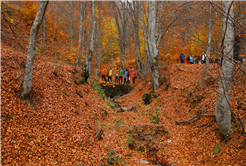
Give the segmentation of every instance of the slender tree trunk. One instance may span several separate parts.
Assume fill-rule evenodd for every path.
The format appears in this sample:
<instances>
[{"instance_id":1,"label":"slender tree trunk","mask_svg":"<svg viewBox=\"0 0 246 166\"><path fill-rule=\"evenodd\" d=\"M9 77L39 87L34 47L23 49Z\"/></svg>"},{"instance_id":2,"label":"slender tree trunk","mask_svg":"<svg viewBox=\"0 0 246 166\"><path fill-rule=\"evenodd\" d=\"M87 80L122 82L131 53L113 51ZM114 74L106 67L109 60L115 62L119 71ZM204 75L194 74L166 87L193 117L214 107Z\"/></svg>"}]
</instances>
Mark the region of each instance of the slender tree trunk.
<instances>
[{"instance_id":1,"label":"slender tree trunk","mask_svg":"<svg viewBox=\"0 0 246 166\"><path fill-rule=\"evenodd\" d=\"M156 45L158 48L159 44L161 38L164 31L162 30L165 28L162 28L162 21L161 23L162 18L161 15L162 17L163 3L162 1L158 1L157 4L157 10L158 8L157 12L157 16L156 21L157 19L156 30L156 36L155 36L157 41L156 44Z\"/></svg>"},{"instance_id":2,"label":"slender tree trunk","mask_svg":"<svg viewBox=\"0 0 246 166\"><path fill-rule=\"evenodd\" d=\"M121 67L124 68L125 68L124 63L125 54L126 46L126 38L127 18L126 5L125 3L127 2L122 2L123 7L122 16L120 16L120 20L119 22L118 14L114 12L114 15L118 31L119 37L119 42L121 58ZM117 6L115 3L114 5L115 9ZM120 15L120 12L119 13Z\"/></svg>"},{"instance_id":3,"label":"slender tree trunk","mask_svg":"<svg viewBox=\"0 0 246 166\"><path fill-rule=\"evenodd\" d=\"M209 19L208 34L208 43L206 55L206 68L205 73L206 77L208 75L209 67L210 52L211 46L211 42L212 26L212 5L209 1Z\"/></svg>"},{"instance_id":4,"label":"slender tree trunk","mask_svg":"<svg viewBox=\"0 0 246 166\"><path fill-rule=\"evenodd\" d=\"M24 77L23 89L22 96L25 99L30 97L30 96L32 84L32 80L33 68L35 52L37 36L38 35L38 31L43 19L47 5L48 5L48 1L40 1L39 3L38 10L37 14L32 26L30 34L29 43L28 52Z\"/></svg>"},{"instance_id":5,"label":"slender tree trunk","mask_svg":"<svg viewBox=\"0 0 246 166\"><path fill-rule=\"evenodd\" d=\"M122 41L123 46L122 44L122 48L121 51L122 49L121 60L122 58L121 62L122 68L124 65L124 60L126 48L126 40L127 36L126 38L127 32L126 34L127 28L127 15L126 6L126 2L123 2L124 7L123 8L123 18L122 22L123 20L122 31L122 36L123 34L122 39L123 43Z\"/></svg>"},{"instance_id":6,"label":"slender tree trunk","mask_svg":"<svg viewBox=\"0 0 246 166\"><path fill-rule=\"evenodd\" d=\"M71 30L70 34L71 32L70 36L71 40L71 44L70 49L71 57L73 57L73 39L74 33L73 35L74 31L74 3L72 0L71 4L70 8L71 7L70 11L71 17Z\"/></svg>"},{"instance_id":7,"label":"slender tree trunk","mask_svg":"<svg viewBox=\"0 0 246 166\"><path fill-rule=\"evenodd\" d=\"M223 25L224 43L223 52L224 56L220 75L220 81L218 95L215 110L216 121L220 131L224 138L228 141L232 138L233 123L232 122L232 114L230 106L230 97L232 81L233 67L232 58L233 60L233 48L234 32L234 28L233 23L228 17L234 18L234 11L233 2L234 1L231 0L227 1L222 1L223 17Z\"/></svg>"},{"instance_id":8,"label":"slender tree trunk","mask_svg":"<svg viewBox=\"0 0 246 166\"><path fill-rule=\"evenodd\" d=\"M133 23L135 27L135 36L136 34L135 39L135 57L137 64L140 77L142 76L142 70L143 68L141 55L140 48L139 33L139 3L140 2L137 1L133 2L134 6L134 16Z\"/></svg>"},{"instance_id":9,"label":"slender tree trunk","mask_svg":"<svg viewBox=\"0 0 246 166\"><path fill-rule=\"evenodd\" d=\"M144 72L145 86L145 90L146 88L146 78L148 74L148 62L147 64L148 60L149 52L148 42L148 38L146 29L144 19L144 1L141 1L141 8L140 12L141 18L142 28L144 36L145 46L145 65ZM148 23L147 25L147 31L148 29ZM144 92L145 94L145 91Z\"/></svg>"},{"instance_id":10,"label":"slender tree trunk","mask_svg":"<svg viewBox=\"0 0 246 166\"><path fill-rule=\"evenodd\" d=\"M148 39L149 55L148 59L149 58L151 73L153 88L153 89L155 93L159 85L158 79L159 79L158 65L157 61L158 55L158 51L156 45L156 34L155 30L156 30L155 26L156 20L156 2L154 1L149 1L149 6L148 23L149 27L148 32Z\"/></svg>"},{"instance_id":11,"label":"slender tree trunk","mask_svg":"<svg viewBox=\"0 0 246 166\"><path fill-rule=\"evenodd\" d=\"M84 19L83 26L84 24L83 29L83 35L82 40L82 44L83 46L88 37L86 34L87 29L86 26L87 12L87 11L88 10L84 10ZM84 8L85 9L86 9L86 7L87 3L85 1ZM85 51L82 51L82 56L84 56L84 53ZM84 48L86 51L87 47L84 47ZM85 62L84 60L82 64L86 63ZM82 67L83 68L84 68L83 64ZM87 53L86 56L88 55Z\"/></svg>"},{"instance_id":12,"label":"slender tree trunk","mask_svg":"<svg viewBox=\"0 0 246 166\"><path fill-rule=\"evenodd\" d=\"M142 28L144 36L145 46L145 53L147 57L149 56L148 53L149 55L148 38L147 33L144 20L144 1L141 1L141 18ZM147 66L147 64L144 65ZM148 28L148 25L147 26Z\"/></svg>"},{"instance_id":13,"label":"slender tree trunk","mask_svg":"<svg viewBox=\"0 0 246 166\"><path fill-rule=\"evenodd\" d=\"M94 46L95 30L96 25L95 14L95 4L94 0L92 2L92 8L91 19L92 29L90 35L90 42L89 51L89 55L87 57L86 62L86 66L87 70L91 73L91 63L94 50Z\"/></svg>"},{"instance_id":14,"label":"slender tree trunk","mask_svg":"<svg viewBox=\"0 0 246 166\"><path fill-rule=\"evenodd\" d=\"M46 20L45 16L44 16L42 24L42 32L43 34L41 42L41 48L44 49L45 47L46 31Z\"/></svg>"},{"instance_id":15,"label":"slender tree trunk","mask_svg":"<svg viewBox=\"0 0 246 166\"><path fill-rule=\"evenodd\" d=\"M95 72L95 76L97 79L97 70L100 65L101 59L101 51L100 47L101 31L101 18L102 20L101 15L101 8L102 4L100 1L99 4L100 2L99 7L99 22L97 28L97 34L98 38L97 43L97 53L96 57L97 57L96 61Z\"/></svg>"},{"instance_id":16,"label":"slender tree trunk","mask_svg":"<svg viewBox=\"0 0 246 166\"><path fill-rule=\"evenodd\" d=\"M83 7L83 3L85 2L79 2L80 16L80 20L79 35L79 49L77 55L77 62L76 66L81 64L81 53L82 49L83 45L82 47L83 37L83 21L84 23L83 18L83 12L84 14Z\"/></svg>"}]
</instances>

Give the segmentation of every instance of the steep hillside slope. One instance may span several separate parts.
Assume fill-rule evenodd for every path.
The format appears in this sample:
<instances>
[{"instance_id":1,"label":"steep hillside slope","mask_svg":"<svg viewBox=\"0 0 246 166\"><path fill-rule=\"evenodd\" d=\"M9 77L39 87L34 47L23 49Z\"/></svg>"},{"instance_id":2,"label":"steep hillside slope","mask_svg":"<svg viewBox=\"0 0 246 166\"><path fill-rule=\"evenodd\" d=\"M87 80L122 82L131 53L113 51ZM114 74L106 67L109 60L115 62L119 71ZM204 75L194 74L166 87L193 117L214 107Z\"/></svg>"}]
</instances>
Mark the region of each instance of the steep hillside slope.
<instances>
[{"instance_id":1,"label":"steep hillside slope","mask_svg":"<svg viewBox=\"0 0 246 166\"><path fill-rule=\"evenodd\" d=\"M20 12L6 6L1 6L10 25L2 15L1 42L1 165L8 165L102 165L114 164L119 165L172 165L243 165L246 161L245 141L246 135L238 116L246 125L246 77L239 68L235 68L231 99L231 107L236 115L235 122L235 131L233 139L228 143L223 142L214 118L214 108L216 103L220 65L210 64L210 76L205 79L203 75L206 65L172 65L168 66L160 65L160 74L164 83L157 91L150 104L145 104L142 97L145 93L151 93L151 79L149 75L146 80L138 79L136 85L130 93L121 97L111 100L102 96L103 92L91 77L88 83L77 85L73 80L80 78L82 71L64 63L56 57L50 57L54 54L50 50L37 51L34 66L32 90L30 101L24 101L21 97L21 85L25 67L26 51L30 26L24 20L12 18L19 18ZM186 121L196 116L189 124ZM52 45L52 47L59 49L59 45ZM9 25L13 28L14 34L10 29ZM240 67L245 68L245 64Z\"/></svg>"},{"instance_id":2,"label":"steep hillside slope","mask_svg":"<svg viewBox=\"0 0 246 166\"><path fill-rule=\"evenodd\" d=\"M147 85L145 90L144 81L138 83L138 86L126 97L123 96L119 101L124 101L124 105L133 105L138 107L139 120L144 123L148 123L153 122L152 115L158 115L159 120L159 124L163 125L169 131L170 139L167 143L162 138L155 140L160 143L166 145L165 151L168 155L168 161L178 165L242 165L246 162L245 139L245 132L240 121L239 115L245 126L246 123L246 78L242 71L237 67L235 68L232 88L231 101L231 105L232 109L235 114L234 137L229 143L225 143L219 132L218 127L213 116L216 102L219 79L220 66L216 64L210 64L210 75L208 78L204 78L205 64L193 64L189 65L185 64L171 65L167 72L160 75L166 78L166 83L157 90L156 98L153 98L151 104L147 105L143 103L142 97L144 93L151 93L151 80L150 78L145 81ZM245 63L240 67L245 69ZM169 78L167 74L165 74L169 72ZM158 151L158 155L162 155Z\"/></svg>"}]
</instances>

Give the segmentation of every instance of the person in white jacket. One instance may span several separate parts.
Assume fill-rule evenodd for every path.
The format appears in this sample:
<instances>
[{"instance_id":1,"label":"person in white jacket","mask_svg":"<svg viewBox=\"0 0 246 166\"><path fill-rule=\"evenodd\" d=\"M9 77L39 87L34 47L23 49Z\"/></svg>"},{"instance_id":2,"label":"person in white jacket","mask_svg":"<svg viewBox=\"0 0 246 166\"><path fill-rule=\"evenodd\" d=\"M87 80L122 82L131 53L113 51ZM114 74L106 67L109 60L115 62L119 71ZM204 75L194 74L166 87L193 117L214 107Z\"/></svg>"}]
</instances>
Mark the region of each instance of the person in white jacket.
<instances>
[{"instance_id":1,"label":"person in white jacket","mask_svg":"<svg viewBox=\"0 0 246 166\"><path fill-rule=\"evenodd\" d=\"M206 55L203 51L201 58L202 62L205 63L206 63Z\"/></svg>"}]
</instances>

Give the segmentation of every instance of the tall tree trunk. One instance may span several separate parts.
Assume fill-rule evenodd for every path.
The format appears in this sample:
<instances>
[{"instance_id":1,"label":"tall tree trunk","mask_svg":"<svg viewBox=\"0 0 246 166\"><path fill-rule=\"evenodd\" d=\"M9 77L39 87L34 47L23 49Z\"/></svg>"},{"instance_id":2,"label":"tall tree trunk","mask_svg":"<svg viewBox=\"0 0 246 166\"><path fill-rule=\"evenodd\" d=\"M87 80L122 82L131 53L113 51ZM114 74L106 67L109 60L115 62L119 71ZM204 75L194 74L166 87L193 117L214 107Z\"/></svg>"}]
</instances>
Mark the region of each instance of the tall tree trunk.
<instances>
[{"instance_id":1,"label":"tall tree trunk","mask_svg":"<svg viewBox=\"0 0 246 166\"><path fill-rule=\"evenodd\" d=\"M87 11L88 10L84 10L84 19L83 26L84 24L83 29L82 45L84 42L85 44L86 39L87 41L88 35L86 35L87 28L86 27L87 12ZM85 9L87 8L87 4L85 1L84 8ZM84 56L84 53L85 51L82 51L82 56ZM87 47L84 47L84 48L86 51ZM84 60L82 64L86 63L85 62ZM82 65L82 68L84 68L84 65ZM86 57L88 55L86 52Z\"/></svg>"},{"instance_id":2,"label":"tall tree trunk","mask_svg":"<svg viewBox=\"0 0 246 166\"><path fill-rule=\"evenodd\" d=\"M41 1L39 2L38 11L36 17L33 23L30 34L29 42L28 53L27 58L25 71L24 75L24 79L22 96L25 99L30 97L32 82L32 77L34 60L36 44L37 37L39 28L42 22L45 12L46 8L48 4L48 1Z\"/></svg>"},{"instance_id":3,"label":"tall tree trunk","mask_svg":"<svg viewBox=\"0 0 246 166\"><path fill-rule=\"evenodd\" d=\"M158 55L158 51L156 45L156 34L155 30L156 30L155 26L156 20L156 2L154 1L149 1L148 21L149 28L148 29L148 43L147 47L149 47L149 56L148 58L150 63L151 75L153 87L154 92L155 92L159 85L158 79L159 79L158 65L157 61Z\"/></svg>"},{"instance_id":4,"label":"tall tree trunk","mask_svg":"<svg viewBox=\"0 0 246 166\"><path fill-rule=\"evenodd\" d=\"M95 4L94 0L90 3L92 3L92 8L91 19L90 23L91 22L92 27L90 35L90 41L89 50L89 54L86 59L86 66L87 70L91 73L91 63L94 50L94 46L95 30L96 23L95 16Z\"/></svg>"},{"instance_id":5,"label":"tall tree trunk","mask_svg":"<svg viewBox=\"0 0 246 166\"><path fill-rule=\"evenodd\" d=\"M209 19L208 34L208 43L206 55L206 68L205 73L206 77L208 75L209 67L210 52L211 46L211 42L212 26L212 5L209 1Z\"/></svg>"},{"instance_id":6,"label":"tall tree trunk","mask_svg":"<svg viewBox=\"0 0 246 166\"><path fill-rule=\"evenodd\" d=\"M120 18L121 20L119 21L118 15L115 11L114 14L114 15L118 31L119 37L119 42L121 58L121 67L124 68L125 68L124 64L124 60L126 47L126 38L127 22L127 18L126 5L125 3L127 2L122 2L123 7L122 16L120 14ZM117 6L118 5L114 4L114 7L117 8ZM117 13L121 14L120 12Z\"/></svg>"},{"instance_id":7,"label":"tall tree trunk","mask_svg":"<svg viewBox=\"0 0 246 166\"><path fill-rule=\"evenodd\" d=\"M79 2L80 16L80 20L79 35L79 49L77 55L77 62L76 66L81 64L81 53L82 49L83 35L83 21L84 23L83 18L83 12L84 14L83 5L84 2Z\"/></svg>"},{"instance_id":8,"label":"tall tree trunk","mask_svg":"<svg viewBox=\"0 0 246 166\"><path fill-rule=\"evenodd\" d=\"M140 49L139 32L139 3L141 2L135 1L131 2L133 3L128 2L129 6L130 6L130 10L132 14L129 15L131 16L135 31L135 52L134 52L136 63L137 61L138 72L140 73L138 73L140 77L142 77L143 71L142 72L143 67L142 62Z\"/></svg>"},{"instance_id":9,"label":"tall tree trunk","mask_svg":"<svg viewBox=\"0 0 246 166\"><path fill-rule=\"evenodd\" d=\"M141 1L141 18L142 28L144 36L145 46L145 53L148 58L149 54L148 56L149 53L148 40L148 38L147 33L144 20L144 1ZM148 30L148 26L147 24L147 28ZM144 65L147 66L147 64ZM145 60L146 62L146 59Z\"/></svg>"},{"instance_id":10,"label":"tall tree trunk","mask_svg":"<svg viewBox=\"0 0 246 166\"><path fill-rule=\"evenodd\" d=\"M102 20L101 16L101 12L102 2L99 2L99 22L97 28L97 34L98 38L97 43L97 52L96 57L97 57L96 61L95 72L95 76L97 79L97 70L100 65L101 59L101 51L100 47L101 31L101 18Z\"/></svg>"},{"instance_id":11,"label":"tall tree trunk","mask_svg":"<svg viewBox=\"0 0 246 166\"><path fill-rule=\"evenodd\" d=\"M46 32L46 20L45 16L44 16L42 24L42 32L43 34L41 42L41 47L43 50L45 46Z\"/></svg>"},{"instance_id":12,"label":"tall tree trunk","mask_svg":"<svg viewBox=\"0 0 246 166\"><path fill-rule=\"evenodd\" d=\"M230 97L232 81L233 67L232 58L233 60L233 49L234 31L233 20L227 18L230 17L234 20L234 11L233 2L234 1L230 0L228 1L222 1L223 17L223 27L224 41L223 52L224 56L220 75L220 81L218 95L215 110L216 121L220 131L224 138L228 141L232 138L232 130L233 125L232 120L232 114L230 106Z\"/></svg>"},{"instance_id":13,"label":"tall tree trunk","mask_svg":"<svg viewBox=\"0 0 246 166\"><path fill-rule=\"evenodd\" d=\"M72 0L71 4L70 8L71 7L70 11L71 17L71 33L70 31L71 44L70 49L71 57L73 57L73 39L74 33L73 35L74 31L74 3Z\"/></svg>"},{"instance_id":14,"label":"tall tree trunk","mask_svg":"<svg viewBox=\"0 0 246 166\"><path fill-rule=\"evenodd\" d=\"M161 17L162 15L163 6L163 2L161 1L157 1L156 4L157 2L157 7L156 22L156 29L155 31L156 35L155 33L156 48L158 48L161 36L162 36L163 31L161 27L162 27ZM159 55L158 53L156 58L157 62L157 65L159 65Z\"/></svg>"},{"instance_id":15,"label":"tall tree trunk","mask_svg":"<svg viewBox=\"0 0 246 166\"><path fill-rule=\"evenodd\" d=\"M142 28L144 36L145 46L145 61L144 76L145 84L145 88L146 90L146 79L148 72L148 62L147 64L148 60L149 52L148 42L148 38L145 24L144 19L144 1L141 1L141 8L140 12L141 18ZM147 31L148 29L148 23L147 25ZM145 90L144 91L145 94Z\"/></svg>"}]
</instances>

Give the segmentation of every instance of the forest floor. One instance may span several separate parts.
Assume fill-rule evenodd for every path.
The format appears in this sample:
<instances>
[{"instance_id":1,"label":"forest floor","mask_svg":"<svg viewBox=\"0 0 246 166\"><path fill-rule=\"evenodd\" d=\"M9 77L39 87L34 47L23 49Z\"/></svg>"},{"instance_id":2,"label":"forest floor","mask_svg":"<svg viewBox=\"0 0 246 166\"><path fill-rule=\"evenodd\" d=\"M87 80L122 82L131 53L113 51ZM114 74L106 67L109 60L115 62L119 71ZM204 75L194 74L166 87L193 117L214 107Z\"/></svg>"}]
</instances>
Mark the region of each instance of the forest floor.
<instances>
[{"instance_id":1,"label":"forest floor","mask_svg":"<svg viewBox=\"0 0 246 166\"><path fill-rule=\"evenodd\" d=\"M206 117L202 116L186 124L179 124L174 121L185 121L197 115L213 115L217 96L219 72L219 66L215 64L210 64L210 75L206 80L202 73L205 69L205 64L186 65L174 64L162 69L160 75L165 78L164 84L158 89L155 97L150 104L145 104L142 98L143 94L151 92L151 77L147 77L146 81L138 79L136 86L130 93L119 98L115 101L98 96L100 89L96 87L92 78L86 83L80 85L74 84L74 78L78 78L81 72L78 68L75 72L74 66L58 62L53 62L45 56L40 55L35 58L33 74L32 93L29 101L24 101L20 94L25 62L25 52L18 52L11 47L6 45L2 42L1 49L1 165L104 165L110 163L118 165L148 165L158 165L242 165L246 164L245 133L242 129L241 122L236 117L234 136L229 143L223 141L213 116ZM244 124L246 124L246 95L245 77L240 70L236 68L232 87L231 106L235 114L240 116ZM115 105L124 106L129 110L120 113L120 107L110 107ZM99 129L103 130L100 141L95 134ZM135 108L130 111L130 107Z\"/></svg>"},{"instance_id":2,"label":"forest floor","mask_svg":"<svg viewBox=\"0 0 246 166\"><path fill-rule=\"evenodd\" d=\"M1 165L8 165L86 165L104 166L108 164L125 165L133 166L144 165L245 165L246 159L245 141L246 136L238 117L235 118L234 133L232 140L227 143L222 139L213 116L202 116L182 125L178 121L186 121L197 115L214 115L214 109L216 104L220 66L210 63L210 77L204 78L205 64L185 65L187 64L160 65L160 75L164 83L157 91L150 104L145 104L142 98L143 94L152 92L150 75L146 80L138 78L136 85L130 93L115 99L107 99L98 85L91 76L88 82L77 86L74 80L80 79L81 70L62 62L56 49L61 47L57 44L54 48L53 40L49 37L46 44L48 48L44 50L38 50L35 56L32 83L32 90L30 100L26 101L21 98L22 81L24 72L30 27L22 18L21 13L2 4L2 13L6 13L6 20L2 14L1 33ZM231 107L235 114L239 116L246 125L246 77L239 68L235 66L231 96ZM100 141L95 134L101 130L102 135ZM121 112L120 107L126 107L127 111Z\"/></svg>"}]
</instances>

